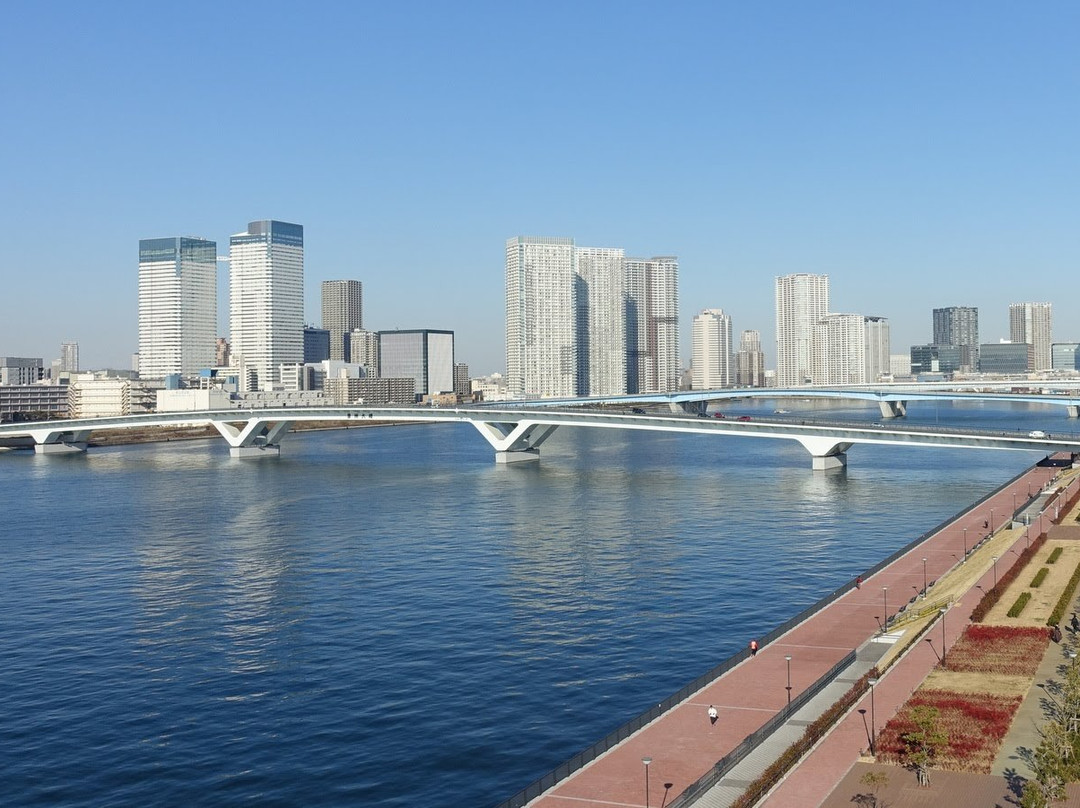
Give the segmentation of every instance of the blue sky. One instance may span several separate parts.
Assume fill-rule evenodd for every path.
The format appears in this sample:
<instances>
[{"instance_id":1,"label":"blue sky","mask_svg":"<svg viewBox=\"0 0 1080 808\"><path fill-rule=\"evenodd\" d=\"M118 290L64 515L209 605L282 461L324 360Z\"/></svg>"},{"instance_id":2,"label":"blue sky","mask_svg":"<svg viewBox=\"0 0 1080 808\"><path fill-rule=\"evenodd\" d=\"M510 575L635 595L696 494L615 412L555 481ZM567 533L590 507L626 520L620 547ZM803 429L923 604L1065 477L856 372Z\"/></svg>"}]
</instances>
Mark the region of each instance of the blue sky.
<instances>
[{"instance_id":1,"label":"blue sky","mask_svg":"<svg viewBox=\"0 0 1080 808\"><path fill-rule=\"evenodd\" d=\"M367 328L449 328L457 333L457 357L479 375L504 368L504 240L518 234L572 236L582 245L624 247L631 256L679 255L683 355L687 360L690 317L706 306L726 309L736 330L759 329L773 362L773 278L791 272L829 273L833 310L890 317L894 354L929 339L934 306L977 305L983 342L1008 336L1009 302L1052 301L1055 341L1080 340L1074 301L1080 256L1080 4L1059 2L487 3L78 3L7 3L0 28L0 208L4 246L0 254L0 355L56 357L63 339L80 342L83 367L126 366L136 348L137 243L140 238L195 234L218 241L220 255L251 219L276 218L305 225L308 320L319 321L319 281L346 277L363 280Z\"/></svg>"}]
</instances>

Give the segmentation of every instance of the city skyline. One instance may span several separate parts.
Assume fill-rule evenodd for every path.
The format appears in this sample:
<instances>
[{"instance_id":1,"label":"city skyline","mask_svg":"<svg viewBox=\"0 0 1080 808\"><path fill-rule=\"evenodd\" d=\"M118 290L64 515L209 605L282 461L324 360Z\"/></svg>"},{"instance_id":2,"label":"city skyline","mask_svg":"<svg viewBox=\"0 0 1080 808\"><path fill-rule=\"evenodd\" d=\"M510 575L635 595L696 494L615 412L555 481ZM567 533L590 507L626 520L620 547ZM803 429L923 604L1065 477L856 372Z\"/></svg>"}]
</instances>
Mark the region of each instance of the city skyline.
<instances>
[{"instance_id":1,"label":"city skyline","mask_svg":"<svg viewBox=\"0 0 1080 808\"><path fill-rule=\"evenodd\" d=\"M245 15L196 1L187 11L200 23L200 60L188 59L187 32L165 24L166 9L93 8L62 2L16 9L0 32L0 79L14 114L1 158L5 296L38 304L12 307L0 325L0 352L53 359L60 341L80 342L83 367L127 367L138 344L136 243L143 238L189 233L225 245L237 222L269 216L307 226L304 321L319 323L319 283L334 278L362 278L373 330L428 327L455 330L458 354L478 374L504 370L502 244L511 233L574 233L581 244L620 245L628 255L678 254L680 265L679 355L688 363L693 313L723 307L737 331L758 330L770 368L776 364L771 288L775 277L795 273L829 274L835 310L889 318L894 348L931 342L931 308L978 307L983 342L1009 337L1009 304L1030 299L1056 304L1055 341L1080 340L1080 330L1067 305L1080 246L1075 236L1080 162L1073 155L1080 119L1068 103L1080 74L1069 35L1080 21L1080 10L1062 3L1022 9L1002 3L882 7L691 4L669 9L631 2L611 9L553 2L544 14L566 22L554 47L548 26L534 25L529 10L482 3L424 10L331 3ZM257 77L294 105L270 127L243 113L238 91ZM205 114L165 118L144 114L152 96ZM272 47L283 16L289 19L290 59ZM669 41L676 59L643 59L632 54ZM569 109L588 109L571 127L555 125ZM511 41L495 34L507 25L517 33Z\"/></svg>"}]
</instances>

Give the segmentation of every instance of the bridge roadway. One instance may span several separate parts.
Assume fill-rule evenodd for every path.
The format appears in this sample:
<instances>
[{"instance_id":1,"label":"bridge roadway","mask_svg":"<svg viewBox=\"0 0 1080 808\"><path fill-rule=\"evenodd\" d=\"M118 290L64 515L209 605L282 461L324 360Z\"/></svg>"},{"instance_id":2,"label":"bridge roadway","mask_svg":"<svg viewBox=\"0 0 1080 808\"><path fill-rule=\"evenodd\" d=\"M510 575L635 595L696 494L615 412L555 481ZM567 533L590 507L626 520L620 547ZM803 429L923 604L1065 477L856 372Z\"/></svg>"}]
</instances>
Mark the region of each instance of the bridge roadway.
<instances>
[{"instance_id":1,"label":"bridge roadway","mask_svg":"<svg viewBox=\"0 0 1080 808\"><path fill-rule=\"evenodd\" d=\"M923 382L915 384L892 384L778 388L723 388L714 390L558 399L512 403L506 406L555 406L661 404L688 406L732 399L806 399L817 398L858 400L877 402L883 419L905 416L910 401L989 401L1011 403L1034 403L1065 407L1069 418L1080 418L1080 398L1076 394L1080 380L1065 380L1050 382L1019 381ZM1024 386L1060 392L1018 393L1011 391Z\"/></svg>"},{"instance_id":2,"label":"bridge roadway","mask_svg":"<svg viewBox=\"0 0 1080 808\"><path fill-rule=\"evenodd\" d=\"M93 433L157 427L213 426L227 442L234 457L261 457L278 455L281 440L296 423L447 422L470 422L493 447L498 464L539 459L540 447L558 427L610 428L790 440L798 441L812 456L814 470L845 466L847 450L857 444L1035 451L1050 454L1061 451L1080 452L1080 433L1050 434L974 430L951 427L919 427L864 423L848 424L779 417L724 419L688 414L669 401L670 412L626 412L587 407L457 407L453 408L356 406L252 408L241 410L141 414L107 418L73 419L0 425L0 447L33 446L38 453L84 452Z\"/></svg>"}]
</instances>

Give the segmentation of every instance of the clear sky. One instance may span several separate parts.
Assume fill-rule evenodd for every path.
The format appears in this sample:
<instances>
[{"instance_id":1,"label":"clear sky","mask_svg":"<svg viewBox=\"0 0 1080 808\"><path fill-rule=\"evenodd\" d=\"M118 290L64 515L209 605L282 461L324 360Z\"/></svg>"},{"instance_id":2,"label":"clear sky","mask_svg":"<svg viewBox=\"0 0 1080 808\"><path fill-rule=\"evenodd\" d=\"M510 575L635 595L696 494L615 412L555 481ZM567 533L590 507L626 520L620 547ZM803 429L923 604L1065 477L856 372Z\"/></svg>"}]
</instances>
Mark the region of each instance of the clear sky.
<instances>
[{"instance_id":1,"label":"clear sky","mask_svg":"<svg viewBox=\"0 0 1080 808\"><path fill-rule=\"evenodd\" d=\"M1055 341L1080 340L1076 296L1080 249L1080 5L1074 2L552 2L10 2L0 21L0 233L0 355L57 357L61 340L79 341L83 367L127 367L137 344L137 248L139 238L192 235L215 239L221 255L250 219L276 218L305 225L306 318L320 320L319 281L351 277L364 283L366 328L450 328L457 334L457 356L475 375L504 369L504 240L519 234L575 237L580 245L622 247L632 256L677 255L680 261L681 355L688 360L690 317L704 307L730 312L735 330L759 329L772 365L774 352L773 280L779 273L812 272L831 275L832 310L889 317L894 354L931 338L932 307L977 305L983 343L1007 337L1009 302L1052 301ZM222 334L227 326L226 264L220 266Z\"/></svg>"}]
</instances>

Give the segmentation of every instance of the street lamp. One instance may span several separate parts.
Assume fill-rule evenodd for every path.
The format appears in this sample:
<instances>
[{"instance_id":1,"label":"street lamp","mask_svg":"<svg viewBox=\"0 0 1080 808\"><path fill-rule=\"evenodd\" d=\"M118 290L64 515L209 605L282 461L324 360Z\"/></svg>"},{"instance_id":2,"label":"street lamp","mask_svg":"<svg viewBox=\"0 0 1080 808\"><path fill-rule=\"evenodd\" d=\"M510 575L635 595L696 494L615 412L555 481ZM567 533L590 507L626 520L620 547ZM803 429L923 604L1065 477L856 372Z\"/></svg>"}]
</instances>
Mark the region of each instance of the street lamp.
<instances>
[{"instance_id":1,"label":"street lamp","mask_svg":"<svg viewBox=\"0 0 1080 808\"><path fill-rule=\"evenodd\" d=\"M943 669L947 669L946 658L946 625L945 620L947 611L946 607L940 608L942 631L942 643L941 664Z\"/></svg>"},{"instance_id":2,"label":"street lamp","mask_svg":"<svg viewBox=\"0 0 1080 808\"><path fill-rule=\"evenodd\" d=\"M927 562L927 558L923 556L922 560L923 570L923 585L922 596L925 600L927 589L927 570L926 566Z\"/></svg>"},{"instance_id":3,"label":"street lamp","mask_svg":"<svg viewBox=\"0 0 1080 808\"><path fill-rule=\"evenodd\" d=\"M787 703L790 708L792 687L791 684L791 661L792 657L789 655L785 655L785 659L787 664L787 684L786 688L787 692Z\"/></svg>"},{"instance_id":4,"label":"street lamp","mask_svg":"<svg viewBox=\"0 0 1080 808\"><path fill-rule=\"evenodd\" d=\"M876 716L874 700L874 692L878 679L869 677L868 681L871 691L871 739L870 746L871 756L875 756L876 736Z\"/></svg>"},{"instance_id":5,"label":"street lamp","mask_svg":"<svg viewBox=\"0 0 1080 808\"><path fill-rule=\"evenodd\" d=\"M888 587L882 587L883 591L884 609L884 624L887 628L888 624L888 618L887 595Z\"/></svg>"},{"instance_id":6,"label":"street lamp","mask_svg":"<svg viewBox=\"0 0 1080 808\"><path fill-rule=\"evenodd\" d=\"M645 804L646 808L649 808L649 766L652 761L652 757L644 757L641 759L645 769Z\"/></svg>"},{"instance_id":7,"label":"street lamp","mask_svg":"<svg viewBox=\"0 0 1080 808\"><path fill-rule=\"evenodd\" d=\"M997 583L997 579L996 562L998 560L998 556L992 556L993 563L994 577L994 586L996 587Z\"/></svg>"},{"instance_id":8,"label":"street lamp","mask_svg":"<svg viewBox=\"0 0 1080 808\"><path fill-rule=\"evenodd\" d=\"M965 527L963 530L964 554L964 560L966 563L966 560L968 553L967 534L968 528Z\"/></svg>"},{"instance_id":9,"label":"street lamp","mask_svg":"<svg viewBox=\"0 0 1080 808\"><path fill-rule=\"evenodd\" d=\"M990 510L990 531L992 536L994 529L994 510L992 507Z\"/></svg>"}]
</instances>

